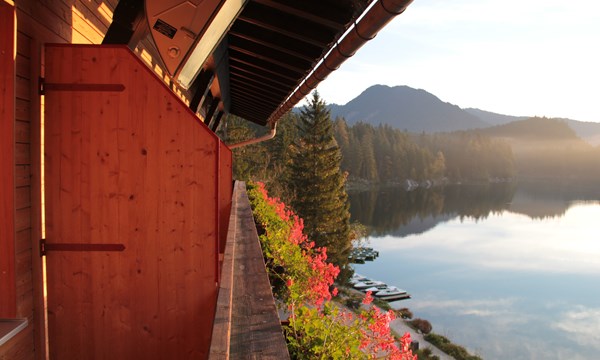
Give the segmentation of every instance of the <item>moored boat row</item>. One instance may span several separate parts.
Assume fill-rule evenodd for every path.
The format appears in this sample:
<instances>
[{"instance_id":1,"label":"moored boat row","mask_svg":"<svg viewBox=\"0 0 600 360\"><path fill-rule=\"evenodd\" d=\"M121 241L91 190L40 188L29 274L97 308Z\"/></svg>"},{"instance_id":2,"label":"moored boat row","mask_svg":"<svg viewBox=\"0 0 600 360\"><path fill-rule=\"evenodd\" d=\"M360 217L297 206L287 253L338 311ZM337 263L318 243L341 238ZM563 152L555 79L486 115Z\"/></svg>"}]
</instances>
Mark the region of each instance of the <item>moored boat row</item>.
<instances>
[{"instance_id":1,"label":"moored boat row","mask_svg":"<svg viewBox=\"0 0 600 360\"><path fill-rule=\"evenodd\" d=\"M384 300L389 301L395 301L399 300L408 299L411 297L406 290L401 289L395 286L390 286L380 281L369 279L361 275L355 273L350 280L350 282L355 289L365 292L371 292L374 297Z\"/></svg>"},{"instance_id":2,"label":"moored boat row","mask_svg":"<svg viewBox=\"0 0 600 360\"><path fill-rule=\"evenodd\" d=\"M356 263L365 263L365 261L373 261L379 256L379 252L369 247L360 247L352 249L350 253L349 257L348 257L351 262Z\"/></svg>"}]
</instances>

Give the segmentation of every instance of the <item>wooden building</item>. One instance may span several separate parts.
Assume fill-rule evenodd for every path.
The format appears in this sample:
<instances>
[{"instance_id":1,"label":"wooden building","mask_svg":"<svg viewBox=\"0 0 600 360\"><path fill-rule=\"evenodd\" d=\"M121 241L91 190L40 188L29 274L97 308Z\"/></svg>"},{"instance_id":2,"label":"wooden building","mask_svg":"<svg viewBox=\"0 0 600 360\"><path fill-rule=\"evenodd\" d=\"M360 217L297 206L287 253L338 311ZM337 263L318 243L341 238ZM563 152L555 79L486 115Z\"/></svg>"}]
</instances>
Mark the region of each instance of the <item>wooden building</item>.
<instances>
[{"instance_id":1,"label":"wooden building","mask_svg":"<svg viewBox=\"0 0 600 360\"><path fill-rule=\"evenodd\" d=\"M0 359L167 359L248 357L281 358L287 355L262 261L243 185L231 182L231 150L214 133L230 113L274 130L276 121L409 4L411 0L145 0L0 0L0 303Z\"/></svg>"}]
</instances>

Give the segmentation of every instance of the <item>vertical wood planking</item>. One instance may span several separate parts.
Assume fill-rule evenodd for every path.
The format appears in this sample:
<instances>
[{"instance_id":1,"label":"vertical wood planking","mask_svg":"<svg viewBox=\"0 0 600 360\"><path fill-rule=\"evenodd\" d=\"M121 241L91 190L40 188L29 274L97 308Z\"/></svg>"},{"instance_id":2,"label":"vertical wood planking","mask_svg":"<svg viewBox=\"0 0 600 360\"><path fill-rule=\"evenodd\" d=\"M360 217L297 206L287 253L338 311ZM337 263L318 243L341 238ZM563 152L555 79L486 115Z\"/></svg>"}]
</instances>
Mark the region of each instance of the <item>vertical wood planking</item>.
<instances>
[{"instance_id":1,"label":"vertical wood planking","mask_svg":"<svg viewBox=\"0 0 600 360\"><path fill-rule=\"evenodd\" d=\"M33 302L36 307L36 338L43 339L43 319L38 315L43 311L41 292L41 265L38 255L38 243L40 236L40 192L36 185L40 182L39 165L39 119L40 111L37 90L40 62L39 50L44 43L68 42L99 43L108 25L112 12L118 1L53 0L42 2L31 0L22 0L17 3L18 23L17 47L18 95L16 99L16 117L20 122L17 142L19 164L15 167L17 185L23 188L17 189L21 206L26 203L26 196L22 196L28 187L31 193L30 200L31 207L19 208L16 223L20 230L17 234L18 241L17 252L30 251L32 258L32 269L19 268L25 273L17 275L21 284L18 288L22 293L17 294L18 308L20 314L29 317L33 310L30 306ZM26 286L32 285L32 280L36 297L35 302L30 298L32 293ZM43 345L40 340L37 344L39 358L43 357ZM30 136L33 141L26 141L25 136ZM30 235L29 247L25 240Z\"/></svg>"},{"instance_id":2,"label":"vertical wood planking","mask_svg":"<svg viewBox=\"0 0 600 360\"><path fill-rule=\"evenodd\" d=\"M0 170L3 178L0 184L0 295L0 317L16 317L16 284L15 261L15 150L14 140L15 124L15 60L14 56L15 50L15 40L14 6L2 0L0 4Z\"/></svg>"},{"instance_id":3,"label":"vertical wood planking","mask_svg":"<svg viewBox=\"0 0 600 360\"><path fill-rule=\"evenodd\" d=\"M31 70L34 66L31 61L31 39L18 29L17 34L16 75L19 85L19 90L16 94L15 103L15 147L18 151L16 159L15 205L17 217L15 222L18 226L16 237L16 255L17 265L16 269L17 291L17 317L28 319L30 328L34 327L34 288L36 279L32 272L34 261L39 259L33 255L37 248L33 248L31 240L33 217L31 182L29 169L32 162L31 104L37 95L35 88L32 84L33 77ZM34 354L33 338L22 338L21 347L19 351L21 358L32 358ZM28 331L28 336L32 335L35 331Z\"/></svg>"},{"instance_id":4,"label":"vertical wood planking","mask_svg":"<svg viewBox=\"0 0 600 360\"><path fill-rule=\"evenodd\" d=\"M40 210L41 196L39 185L41 178L39 170L40 158L40 99L37 89L41 62L40 49L44 43L71 42L99 43L106 29L117 1L50 0L42 2L35 0L18 0L16 4L18 21L16 70L18 89L16 97L15 119L17 156L18 163L15 167L16 177L16 206L17 210L15 223L19 229L17 233L16 247L17 257L25 257L31 254L30 268L22 262L17 275L17 316L35 319L31 323L35 330L26 332L31 339L20 338L19 350L20 358L33 358L32 334L35 334L36 358L44 359L44 333L42 275L38 243L41 236L41 214Z\"/></svg>"},{"instance_id":5,"label":"vertical wood planking","mask_svg":"<svg viewBox=\"0 0 600 360\"><path fill-rule=\"evenodd\" d=\"M210 341L216 298L216 259L211 254L217 253L217 211L219 196L215 191L219 183L216 157L220 144L218 138L125 47L49 46L46 53L46 83L121 83L126 89L122 92L48 91L47 98L47 242L123 243L126 251L105 253L49 252L47 256L50 353L55 358L82 358L95 356L101 358L206 358Z\"/></svg>"},{"instance_id":6,"label":"vertical wood planking","mask_svg":"<svg viewBox=\"0 0 600 360\"><path fill-rule=\"evenodd\" d=\"M159 253L159 247L155 239L161 236L161 215L164 205L160 200L161 180L156 176L142 176L138 177L134 174L155 174L161 171L161 164L158 160L161 140L161 131L154 126L146 126L145 111L133 111L132 116L132 121L123 134L122 144L126 144L129 137L134 141L130 149L129 156L123 157L123 169L131 168L131 174L122 185L130 195L130 206L124 204L127 211L129 226L129 232L133 232L136 240L141 246L135 248L135 263L130 264L131 270L135 275L132 279L135 285L135 292L142 293L149 291L145 279L152 278L159 282L160 272L159 267L163 260L162 256L152 257L147 255L154 253ZM140 329L141 336L135 339L135 346L146 346L148 350L158 354L159 350L157 329L160 320L158 316L161 296L159 295L145 302L140 312L136 312L131 306L134 302L123 307L123 311L128 313L130 324L136 324L135 328ZM155 112L153 116L163 117L161 109L156 109L160 103L164 103L164 99L152 93L147 85L140 84L142 75L139 70L133 73L134 77L131 85L138 89L128 93L127 100L120 102L120 113L124 114L131 111L130 106L137 108L145 101L152 103L150 111ZM132 351L125 344L121 344L122 350L132 356ZM126 291L127 279L123 278L123 291ZM153 314L149 319L143 314ZM147 195L148 189L153 189Z\"/></svg>"}]
</instances>

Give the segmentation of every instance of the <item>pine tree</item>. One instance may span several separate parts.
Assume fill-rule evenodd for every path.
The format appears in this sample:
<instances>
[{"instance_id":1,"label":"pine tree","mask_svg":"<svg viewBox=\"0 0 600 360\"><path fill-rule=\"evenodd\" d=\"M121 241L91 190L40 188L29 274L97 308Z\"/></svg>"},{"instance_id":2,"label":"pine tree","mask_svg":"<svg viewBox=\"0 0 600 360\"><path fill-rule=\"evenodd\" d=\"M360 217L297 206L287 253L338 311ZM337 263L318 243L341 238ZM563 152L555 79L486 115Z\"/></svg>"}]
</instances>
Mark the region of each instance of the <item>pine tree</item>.
<instances>
[{"instance_id":1,"label":"pine tree","mask_svg":"<svg viewBox=\"0 0 600 360\"><path fill-rule=\"evenodd\" d=\"M247 181L251 179L261 179L261 175L265 173L265 151L261 144L256 145L252 145L239 148L233 150L233 173L234 179ZM256 132L247 121L235 116L230 115L227 120L224 126L220 127L218 134L224 142L229 145L257 137Z\"/></svg>"},{"instance_id":2,"label":"pine tree","mask_svg":"<svg viewBox=\"0 0 600 360\"><path fill-rule=\"evenodd\" d=\"M342 156L341 169L344 171L348 171L352 160L350 156L350 141L351 141L347 123L343 118L339 117L334 120L334 136L337 142L341 152Z\"/></svg>"},{"instance_id":3,"label":"pine tree","mask_svg":"<svg viewBox=\"0 0 600 360\"><path fill-rule=\"evenodd\" d=\"M315 90L308 104L302 110L298 124L298 136L292 147L290 174L290 189L295 195L292 200L292 207L304 220L306 235L319 246L327 247L330 261L343 269L348 263L348 256L351 246L349 222L349 205L345 188L345 177L340 170L341 158L341 152L333 136L333 124L329 113L324 102Z\"/></svg>"},{"instance_id":4,"label":"pine tree","mask_svg":"<svg viewBox=\"0 0 600 360\"><path fill-rule=\"evenodd\" d=\"M297 128L296 130L297 116L291 112L284 116L278 121L277 128L277 134L273 139L263 143L268 155L268 162L267 171L264 179L260 179L266 184L270 194L281 199L286 203L290 203L292 196L288 186L290 174L289 167L291 160L291 147L295 138L297 137Z\"/></svg>"}]
</instances>

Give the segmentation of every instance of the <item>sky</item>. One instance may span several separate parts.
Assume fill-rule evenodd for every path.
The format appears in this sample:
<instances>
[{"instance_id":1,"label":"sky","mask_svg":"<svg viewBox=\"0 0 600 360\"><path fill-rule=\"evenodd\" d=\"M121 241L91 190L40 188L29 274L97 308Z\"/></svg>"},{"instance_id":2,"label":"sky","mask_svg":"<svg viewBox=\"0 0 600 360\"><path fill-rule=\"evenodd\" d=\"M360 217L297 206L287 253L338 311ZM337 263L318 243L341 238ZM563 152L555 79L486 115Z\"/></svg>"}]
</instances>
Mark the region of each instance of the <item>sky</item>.
<instances>
[{"instance_id":1,"label":"sky","mask_svg":"<svg viewBox=\"0 0 600 360\"><path fill-rule=\"evenodd\" d=\"M561 117L584 121L600 122L600 0L415 0L404 13L392 20L375 38L366 44L318 87L321 96L327 103L346 104L371 85L382 84L391 86L404 85L428 91L442 100L465 108L472 107L507 115Z\"/></svg>"}]
</instances>

